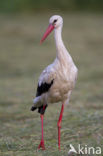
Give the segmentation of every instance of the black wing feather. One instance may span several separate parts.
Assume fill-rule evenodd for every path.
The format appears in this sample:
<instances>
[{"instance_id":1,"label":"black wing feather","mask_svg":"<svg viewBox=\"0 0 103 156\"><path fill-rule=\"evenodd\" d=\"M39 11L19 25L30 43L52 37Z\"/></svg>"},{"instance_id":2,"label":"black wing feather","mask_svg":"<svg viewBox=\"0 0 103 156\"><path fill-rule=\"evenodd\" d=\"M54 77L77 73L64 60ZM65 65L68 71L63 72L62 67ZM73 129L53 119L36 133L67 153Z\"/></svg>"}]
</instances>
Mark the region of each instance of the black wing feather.
<instances>
[{"instance_id":1,"label":"black wing feather","mask_svg":"<svg viewBox=\"0 0 103 156\"><path fill-rule=\"evenodd\" d=\"M39 83L37 89L36 97L42 95L44 93L48 92L50 88L53 84L54 78L50 83L46 83L46 82L41 84L39 87ZM43 114L44 114L47 106L47 104L45 105L43 107L43 105L39 107L38 108L38 113ZM37 107L32 106L31 111L33 111L37 109Z\"/></svg>"},{"instance_id":2,"label":"black wing feather","mask_svg":"<svg viewBox=\"0 0 103 156\"><path fill-rule=\"evenodd\" d=\"M46 83L46 82L41 84L39 87L39 83L37 89L36 97L42 95L44 93L48 92L50 88L53 84L54 78L50 83Z\"/></svg>"}]
</instances>

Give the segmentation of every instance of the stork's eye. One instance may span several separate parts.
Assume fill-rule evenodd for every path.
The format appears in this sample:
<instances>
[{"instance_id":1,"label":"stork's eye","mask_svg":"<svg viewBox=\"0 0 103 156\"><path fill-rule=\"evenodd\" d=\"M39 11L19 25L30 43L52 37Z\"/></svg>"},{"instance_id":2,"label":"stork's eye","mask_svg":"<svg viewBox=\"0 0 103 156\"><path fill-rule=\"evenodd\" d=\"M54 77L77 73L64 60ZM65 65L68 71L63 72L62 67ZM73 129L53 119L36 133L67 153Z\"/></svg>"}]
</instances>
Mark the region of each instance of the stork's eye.
<instances>
[{"instance_id":1,"label":"stork's eye","mask_svg":"<svg viewBox=\"0 0 103 156\"><path fill-rule=\"evenodd\" d=\"M57 19L55 19L54 22L55 24L57 21Z\"/></svg>"}]
</instances>

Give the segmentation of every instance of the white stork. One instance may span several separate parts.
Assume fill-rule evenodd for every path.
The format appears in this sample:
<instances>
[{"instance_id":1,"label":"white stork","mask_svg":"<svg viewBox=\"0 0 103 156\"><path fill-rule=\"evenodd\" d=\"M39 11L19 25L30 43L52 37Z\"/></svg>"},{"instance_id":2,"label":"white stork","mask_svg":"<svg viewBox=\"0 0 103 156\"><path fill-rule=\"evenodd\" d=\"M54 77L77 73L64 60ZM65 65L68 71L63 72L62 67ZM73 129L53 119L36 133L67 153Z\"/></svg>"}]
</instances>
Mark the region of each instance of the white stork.
<instances>
[{"instance_id":1,"label":"white stork","mask_svg":"<svg viewBox=\"0 0 103 156\"><path fill-rule=\"evenodd\" d=\"M54 35L56 46L56 58L53 63L45 68L41 74L39 78L36 96L34 100L33 101L34 104L31 109L33 111L37 109L40 114L41 120L41 133L42 131L41 141L38 147L39 148L45 149L44 143L43 132L43 119L45 110L49 103L63 102L62 103L62 105L60 114L59 119L57 124L58 128L58 147L60 150L60 134L61 124L64 108L65 105L69 103L70 96L73 89L74 88L77 77L77 72L78 72L77 68L74 63L72 59L72 58L67 50L64 45L61 34L62 32L63 21L62 17L58 15L55 15L51 17L49 21L49 25L41 40L41 44L43 42L53 29L54 31Z\"/></svg>"}]
</instances>

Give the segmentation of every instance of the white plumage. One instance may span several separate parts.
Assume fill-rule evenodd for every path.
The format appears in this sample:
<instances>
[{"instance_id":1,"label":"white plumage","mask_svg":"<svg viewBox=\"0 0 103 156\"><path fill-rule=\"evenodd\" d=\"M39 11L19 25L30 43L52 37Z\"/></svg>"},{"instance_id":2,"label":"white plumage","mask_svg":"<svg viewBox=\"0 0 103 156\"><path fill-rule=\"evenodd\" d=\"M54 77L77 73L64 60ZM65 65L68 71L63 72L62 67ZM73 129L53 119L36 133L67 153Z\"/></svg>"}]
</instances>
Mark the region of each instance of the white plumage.
<instances>
[{"instance_id":1,"label":"white plumage","mask_svg":"<svg viewBox=\"0 0 103 156\"><path fill-rule=\"evenodd\" d=\"M48 91L39 96L35 98L33 102L34 102L34 107L38 107L42 105L53 103L61 101L63 103L68 103L69 101L70 95L73 88L74 88L77 76L77 68L74 63L69 53L65 47L63 42L62 39L61 34L62 30L63 20L61 16L55 15L50 18L50 24L53 23L53 22L56 18L57 20L54 30L54 36L55 38L57 55L56 58L53 63L44 69L39 78L39 82L38 83L40 87L41 85L41 84L45 83L49 84L53 79L53 84Z\"/></svg>"}]
</instances>

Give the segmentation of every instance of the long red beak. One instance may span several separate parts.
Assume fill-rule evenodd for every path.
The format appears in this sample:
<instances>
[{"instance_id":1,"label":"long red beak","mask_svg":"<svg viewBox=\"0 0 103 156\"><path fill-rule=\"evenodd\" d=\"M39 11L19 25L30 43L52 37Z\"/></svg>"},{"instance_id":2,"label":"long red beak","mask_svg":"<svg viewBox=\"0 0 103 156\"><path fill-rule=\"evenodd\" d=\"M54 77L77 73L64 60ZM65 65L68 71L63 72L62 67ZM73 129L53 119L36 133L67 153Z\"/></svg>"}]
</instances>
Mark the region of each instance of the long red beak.
<instances>
[{"instance_id":1,"label":"long red beak","mask_svg":"<svg viewBox=\"0 0 103 156\"><path fill-rule=\"evenodd\" d=\"M54 28L55 27L51 24L49 24L49 25L41 40L40 43L42 43L52 31Z\"/></svg>"}]
</instances>

